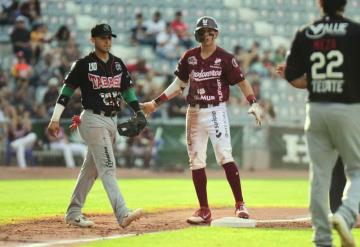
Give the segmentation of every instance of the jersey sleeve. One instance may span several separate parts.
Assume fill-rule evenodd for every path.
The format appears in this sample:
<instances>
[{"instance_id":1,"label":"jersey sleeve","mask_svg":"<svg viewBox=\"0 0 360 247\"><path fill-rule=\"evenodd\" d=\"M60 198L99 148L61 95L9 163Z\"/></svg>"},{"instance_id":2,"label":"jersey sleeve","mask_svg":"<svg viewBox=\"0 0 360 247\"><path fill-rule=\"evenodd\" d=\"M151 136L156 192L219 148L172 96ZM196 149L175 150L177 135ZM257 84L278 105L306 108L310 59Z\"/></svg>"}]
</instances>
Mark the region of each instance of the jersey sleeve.
<instances>
[{"instance_id":1,"label":"jersey sleeve","mask_svg":"<svg viewBox=\"0 0 360 247\"><path fill-rule=\"evenodd\" d=\"M131 76L126 66L120 58L120 63L122 67L122 74L121 78L120 91L123 92L130 88L134 86L134 85L132 81Z\"/></svg>"},{"instance_id":2,"label":"jersey sleeve","mask_svg":"<svg viewBox=\"0 0 360 247\"><path fill-rule=\"evenodd\" d=\"M234 85L246 79L241 69L234 56L230 55L227 62L225 65L226 67L224 71L225 71L225 76L226 80L230 85Z\"/></svg>"},{"instance_id":3,"label":"jersey sleeve","mask_svg":"<svg viewBox=\"0 0 360 247\"><path fill-rule=\"evenodd\" d=\"M179 61L176 69L174 73L181 81L187 82L189 78L189 71L187 57L188 57L186 52L185 52Z\"/></svg>"},{"instance_id":4,"label":"jersey sleeve","mask_svg":"<svg viewBox=\"0 0 360 247\"><path fill-rule=\"evenodd\" d=\"M80 86L81 70L82 72L81 66L81 62L82 61L78 60L74 62L71 67L70 70L66 76L65 75L64 84L74 89L78 88Z\"/></svg>"},{"instance_id":5,"label":"jersey sleeve","mask_svg":"<svg viewBox=\"0 0 360 247\"><path fill-rule=\"evenodd\" d=\"M287 57L286 62L285 76L286 80L290 82L300 77L306 72L306 67L305 69L306 62L304 58L304 53L302 49L303 45L303 41L302 36L300 31L298 31L292 43L290 51Z\"/></svg>"}]
</instances>

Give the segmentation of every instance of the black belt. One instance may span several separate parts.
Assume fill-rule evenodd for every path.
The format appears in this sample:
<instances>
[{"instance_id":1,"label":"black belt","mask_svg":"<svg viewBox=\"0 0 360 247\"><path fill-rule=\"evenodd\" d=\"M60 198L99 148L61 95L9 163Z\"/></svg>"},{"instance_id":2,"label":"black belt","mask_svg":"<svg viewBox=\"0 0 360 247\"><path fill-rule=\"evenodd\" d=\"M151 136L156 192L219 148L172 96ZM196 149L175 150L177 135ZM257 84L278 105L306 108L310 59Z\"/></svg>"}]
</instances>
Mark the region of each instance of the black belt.
<instances>
[{"instance_id":1,"label":"black belt","mask_svg":"<svg viewBox=\"0 0 360 247\"><path fill-rule=\"evenodd\" d=\"M95 114L108 117L115 117L117 115L117 111L106 111L100 110L86 109L91 111Z\"/></svg>"},{"instance_id":2,"label":"black belt","mask_svg":"<svg viewBox=\"0 0 360 247\"><path fill-rule=\"evenodd\" d=\"M189 105L192 107L204 108L208 108L212 107L219 106L220 103L206 104L208 103L199 102L201 103L190 103Z\"/></svg>"}]
</instances>

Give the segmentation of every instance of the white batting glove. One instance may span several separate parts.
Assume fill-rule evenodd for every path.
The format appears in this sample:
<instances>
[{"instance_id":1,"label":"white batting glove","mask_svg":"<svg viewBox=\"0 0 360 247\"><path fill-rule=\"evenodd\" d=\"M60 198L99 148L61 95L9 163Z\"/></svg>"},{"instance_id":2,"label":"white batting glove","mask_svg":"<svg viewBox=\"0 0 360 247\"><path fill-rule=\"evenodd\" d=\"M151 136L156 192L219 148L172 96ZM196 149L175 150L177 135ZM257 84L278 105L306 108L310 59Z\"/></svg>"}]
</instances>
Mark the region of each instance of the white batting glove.
<instances>
[{"instance_id":1,"label":"white batting glove","mask_svg":"<svg viewBox=\"0 0 360 247\"><path fill-rule=\"evenodd\" d=\"M259 104L257 103L253 103L249 109L248 112L248 114L250 114L254 115L256 122L257 125L260 126L261 126L261 118L262 110Z\"/></svg>"}]
</instances>

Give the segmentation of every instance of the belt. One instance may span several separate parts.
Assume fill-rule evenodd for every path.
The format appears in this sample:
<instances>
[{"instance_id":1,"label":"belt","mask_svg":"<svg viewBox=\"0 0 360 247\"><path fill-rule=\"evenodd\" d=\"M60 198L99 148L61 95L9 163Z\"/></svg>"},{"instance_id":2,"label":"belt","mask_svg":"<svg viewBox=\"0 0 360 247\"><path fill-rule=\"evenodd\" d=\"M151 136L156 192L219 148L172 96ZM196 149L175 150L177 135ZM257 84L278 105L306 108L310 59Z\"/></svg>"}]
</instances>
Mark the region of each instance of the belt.
<instances>
[{"instance_id":1,"label":"belt","mask_svg":"<svg viewBox=\"0 0 360 247\"><path fill-rule=\"evenodd\" d=\"M117 111L106 111L100 110L86 109L93 112L92 113L103 116L108 117L115 117L117 115Z\"/></svg>"},{"instance_id":2,"label":"belt","mask_svg":"<svg viewBox=\"0 0 360 247\"><path fill-rule=\"evenodd\" d=\"M217 103L209 104L201 102L202 103L192 103L188 104L192 107L201 108L210 108L212 107L219 106L220 103Z\"/></svg>"}]
</instances>

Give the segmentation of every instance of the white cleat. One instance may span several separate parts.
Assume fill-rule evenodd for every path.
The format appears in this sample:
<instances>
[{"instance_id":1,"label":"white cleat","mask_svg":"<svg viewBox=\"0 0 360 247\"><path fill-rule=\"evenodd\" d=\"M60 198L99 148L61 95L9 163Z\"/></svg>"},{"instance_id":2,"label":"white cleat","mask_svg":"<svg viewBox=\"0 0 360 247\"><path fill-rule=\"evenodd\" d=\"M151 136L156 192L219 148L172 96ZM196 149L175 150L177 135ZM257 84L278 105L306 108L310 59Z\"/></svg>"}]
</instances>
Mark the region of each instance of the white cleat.
<instances>
[{"instance_id":1,"label":"white cleat","mask_svg":"<svg viewBox=\"0 0 360 247\"><path fill-rule=\"evenodd\" d=\"M93 221L88 220L85 216L82 215L72 219L66 219L65 222L67 224L83 228L93 227L95 225Z\"/></svg>"},{"instance_id":2,"label":"white cleat","mask_svg":"<svg viewBox=\"0 0 360 247\"><path fill-rule=\"evenodd\" d=\"M134 221L140 219L143 215L143 210L141 209L137 209L132 212L130 212L123 218L122 223L118 224L123 228L126 228L128 226Z\"/></svg>"},{"instance_id":3,"label":"white cleat","mask_svg":"<svg viewBox=\"0 0 360 247\"><path fill-rule=\"evenodd\" d=\"M330 222L335 230L337 231L341 239L341 241L342 247L356 247L355 242L350 230L347 225L344 219L341 215L337 214L333 214L335 215L330 216Z\"/></svg>"}]
</instances>

